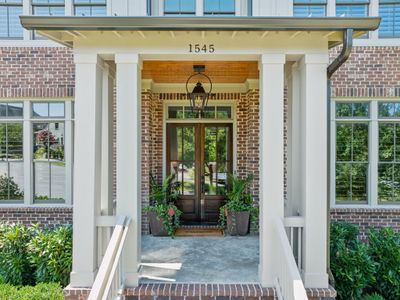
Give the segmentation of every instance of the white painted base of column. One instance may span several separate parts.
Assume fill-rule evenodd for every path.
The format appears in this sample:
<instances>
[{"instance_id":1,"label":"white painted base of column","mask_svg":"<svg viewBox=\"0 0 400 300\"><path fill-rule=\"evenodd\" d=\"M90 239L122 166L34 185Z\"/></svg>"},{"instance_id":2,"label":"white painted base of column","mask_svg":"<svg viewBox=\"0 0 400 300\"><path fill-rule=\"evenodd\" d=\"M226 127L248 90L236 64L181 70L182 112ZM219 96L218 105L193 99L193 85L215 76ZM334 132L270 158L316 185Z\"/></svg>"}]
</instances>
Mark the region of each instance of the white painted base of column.
<instances>
[{"instance_id":1,"label":"white painted base of column","mask_svg":"<svg viewBox=\"0 0 400 300\"><path fill-rule=\"evenodd\" d=\"M90 287L92 286L96 276L96 273L94 272L86 272L88 273L81 272L77 273L75 272L71 272L70 275L70 285L75 288L84 287Z\"/></svg>"},{"instance_id":2,"label":"white painted base of column","mask_svg":"<svg viewBox=\"0 0 400 300\"><path fill-rule=\"evenodd\" d=\"M304 274L303 277L304 284L306 288L328 288L329 286L328 282L329 280L327 273L307 273L309 274Z\"/></svg>"}]
</instances>

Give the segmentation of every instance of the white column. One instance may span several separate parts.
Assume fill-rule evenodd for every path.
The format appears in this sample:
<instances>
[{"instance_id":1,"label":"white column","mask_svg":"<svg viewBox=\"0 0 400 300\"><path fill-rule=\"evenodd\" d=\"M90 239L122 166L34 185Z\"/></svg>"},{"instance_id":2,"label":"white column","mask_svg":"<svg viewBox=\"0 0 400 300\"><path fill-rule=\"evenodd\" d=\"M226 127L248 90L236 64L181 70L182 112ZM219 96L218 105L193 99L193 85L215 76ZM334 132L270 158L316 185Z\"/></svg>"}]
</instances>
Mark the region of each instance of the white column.
<instances>
[{"instance_id":1,"label":"white column","mask_svg":"<svg viewBox=\"0 0 400 300\"><path fill-rule=\"evenodd\" d=\"M115 55L116 68L117 110L117 176L117 215L124 215L129 216L132 220L131 227L125 243L122 266L125 277L125 284L128 286L138 286L138 266L140 262L141 218L141 119L141 67L138 53L119 53Z\"/></svg>"},{"instance_id":2,"label":"white column","mask_svg":"<svg viewBox=\"0 0 400 300\"><path fill-rule=\"evenodd\" d=\"M303 246L304 256L304 278L305 286L313 288L328 288L326 245L327 231L327 123L327 78L326 71L328 63L328 53L321 54L306 54L300 63L301 85L301 155L300 159L301 163L300 181L301 185L302 213L305 219L304 242Z\"/></svg>"},{"instance_id":3,"label":"white column","mask_svg":"<svg viewBox=\"0 0 400 300\"><path fill-rule=\"evenodd\" d=\"M113 96L114 80L112 72L110 69L109 65L105 65L103 70L102 99L102 163L101 204L101 213L104 215L112 215L113 211Z\"/></svg>"},{"instance_id":4,"label":"white column","mask_svg":"<svg viewBox=\"0 0 400 300\"><path fill-rule=\"evenodd\" d=\"M291 184L290 191L291 189L292 203L292 215L297 215L300 209L301 204L299 199L300 189L300 184L299 180L300 176L300 141L301 137L300 128L300 79L299 68L296 62L292 67L292 85L291 118L291 126L289 130L291 131L291 172L290 176Z\"/></svg>"},{"instance_id":5,"label":"white column","mask_svg":"<svg viewBox=\"0 0 400 300\"><path fill-rule=\"evenodd\" d=\"M73 229L73 264L71 276L71 287L87 287L93 284L97 267L96 259L97 249L96 218L100 213L101 156L101 125L102 75L99 58L95 53L91 54L84 54L74 53L75 67L75 129L75 135L74 194Z\"/></svg>"},{"instance_id":6,"label":"white column","mask_svg":"<svg viewBox=\"0 0 400 300\"><path fill-rule=\"evenodd\" d=\"M259 271L260 281L263 286L268 287L273 286L273 280L274 258L272 254L272 249L271 245L276 242L273 238L273 218L278 217L283 218L284 210L284 184L283 135L284 91L284 72L285 54L262 54L260 62L260 167L260 260Z\"/></svg>"},{"instance_id":7,"label":"white column","mask_svg":"<svg viewBox=\"0 0 400 300\"><path fill-rule=\"evenodd\" d=\"M31 5L30 0L23 0L22 5L23 5L22 10L23 15L31 15ZM31 38L31 31L24 28L23 29L23 39L26 40L30 40Z\"/></svg>"},{"instance_id":8,"label":"white column","mask_svg":"<svg viewBox=\"0 0 400 300\"><path fill-rule=\"evenodd\" d=\"M66 101L65 104L66 119L65 122L65 168L66 179L65 186L65 196L66 204L72 205L73 194L72 196L73 188L72 190L73 184L72 182L73 178L73 132L72 109L72 105L73 105L72 101Z\"/></svg>"},{"instance_id":9,"label":"white column","mask_svg":"<svg viewBox=\"0 0 400 300\"><path fill-rule=\"evenodd\" d=\"M24 114L23 119L24 117L23 128L23 153L24 163L23 161L24 167L24 204L29 205L33 203L33 152L32 154L33 148L33 144L32 140L33 140L32 122L30 121L32 108L31 107L31 101L24 101L24 108L23 110Z\"/></svg>"},{"instance_id":10,"label":"white column","mask_svg":"<svg viewBox=\"0 0 400 300\"><path fill-rule=\"evenodd\" d=\"M204 0L196 0L196 8L195 6L196 12L196 16L203 16L204 14Z\"/></svg>"},{"instance_id":11,"label":"white column","mask_svg":"<svg viewBox=\"0 0 400 300\"><path fill-rule=\"evenodd\" d=\"M73 0L65 0L65 15L68 16L73 16L74 14L74 7Z\"/></svg>"},{"instance_id":12,"label":"white column","mask_svg":"<svg viewBox=\"0 0 400 300\"><path fill-rule=\"evenodd\" d=\"M379 0L371 0L369 6L369 16L372 17L379 17ZM378 39L379 37L379 31L378 29L374 31L371 31L370 34L370 38L373 39Z\"/></svg>"}]
</instances>

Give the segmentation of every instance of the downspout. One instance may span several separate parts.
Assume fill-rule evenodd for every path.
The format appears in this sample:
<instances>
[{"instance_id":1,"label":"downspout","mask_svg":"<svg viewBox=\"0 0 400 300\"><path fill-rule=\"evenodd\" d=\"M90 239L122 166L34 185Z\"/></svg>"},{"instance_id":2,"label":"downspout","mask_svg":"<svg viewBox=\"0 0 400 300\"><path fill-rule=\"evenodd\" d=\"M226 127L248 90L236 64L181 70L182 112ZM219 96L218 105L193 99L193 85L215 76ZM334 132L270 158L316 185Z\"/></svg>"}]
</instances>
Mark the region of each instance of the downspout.
<instances>
[{"instance_id":1,"label":"downspout","mask_svg":"<svg viewBox=\"0 0 400 300\"><path fill-rule=\"evenodd\" d=\"M327 126L327 155L328 159L327 166L327 170L328 174L327 179L327 232L327 272L329 277L329 281L332 286L335 286L335 282L330 266L330 225L331 221L330 214L330 201L331 179L331 115L331 78L334 73L346 62L350 55L353 47L353 29L346 29L343 34L343 47L341 52L335 60L328 66L327 71Z\"/></svg>"}]
</instances>

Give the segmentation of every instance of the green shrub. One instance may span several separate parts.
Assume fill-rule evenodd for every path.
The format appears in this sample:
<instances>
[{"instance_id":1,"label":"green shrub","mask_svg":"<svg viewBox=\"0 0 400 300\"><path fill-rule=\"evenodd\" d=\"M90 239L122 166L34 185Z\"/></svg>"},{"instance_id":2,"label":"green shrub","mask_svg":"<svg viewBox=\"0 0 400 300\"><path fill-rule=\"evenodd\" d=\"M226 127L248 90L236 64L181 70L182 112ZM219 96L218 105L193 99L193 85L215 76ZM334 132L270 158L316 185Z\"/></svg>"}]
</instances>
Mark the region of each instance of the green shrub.
<instances>
[{"instance_id":1,"label":"green shrub","mask_svg":"<svg viewBox=\"0 0 400 300\"><path fill-rule=\"evenodd\" d=\"M19 287L13 286L9 284L0 284L0 299L3 300L63 300L63 292L61 287L59 284L51 283L41 283L35 286L25 286Z\"/></svg>"},{"instance_id":2,"label":"green shrub","mask_svg":"<svg viewBox=\"0 0 400 300\"><path fill-rule=\"evenodd\" d=\"M9 283L14 285L31 284L34 282L33 273L33 269L28 260L28 244L34 235L36 228L30 228L17 224L0 224L0 276L4 282Z\"/></svg>"},{"instance_id":3,"label":"green shrub","mask_svg":"<svg viewBox=\"0 0 400 300\"><path fill-rule=\"evenodd\" d=\"M373 276L374 272L375 264L369 256L368 253L368 246L364 244L357 239L358 233L358 228L354 225L343 223L333 223L331 226L331 268L335 281L335 287L338 294L337 300L361 299L364 290L374 278Z\"/></svg>"},{"instance_id":4,"label":"green shrub","mask_svg":"<svg viewBox=\"0 0 400 300\"><path fill-rule=\"evenodd\" d=\"M60 226L53 230L42 230L38 231L35 237L31 241L29 245L30 254L29 257L31 263L35 268L35 276L36 282L56 282L61 283L62 286L66 286L69 281L69 275L72 265L72 228L69 226Z\"/></svg>"},{"instance_id":5,"label":"green shrub","mask_svg":"<svg viewBox=\"0 0 400 300\"><path fill-rule=\"evenodd\" d=\"M384 300L386 299L381 296L381 295L374 293L375 294L371 294L364 297L363 300Z\"/></svg>"},{"instance_id":6,"label":"green shrub","mask_svg":"<svg viewBox=\"0 0 400 300\"><path fill-rule=\"evenodd\" d=\"M371 286L371 289L379 293L387 300L396 300L400 299L400 234L394 232L393 228L383 228L379 230L370 230L368 235L369 245L369 256L375 261L376 265L375 275L376 279Z\"/></svg>"}]
</instances>

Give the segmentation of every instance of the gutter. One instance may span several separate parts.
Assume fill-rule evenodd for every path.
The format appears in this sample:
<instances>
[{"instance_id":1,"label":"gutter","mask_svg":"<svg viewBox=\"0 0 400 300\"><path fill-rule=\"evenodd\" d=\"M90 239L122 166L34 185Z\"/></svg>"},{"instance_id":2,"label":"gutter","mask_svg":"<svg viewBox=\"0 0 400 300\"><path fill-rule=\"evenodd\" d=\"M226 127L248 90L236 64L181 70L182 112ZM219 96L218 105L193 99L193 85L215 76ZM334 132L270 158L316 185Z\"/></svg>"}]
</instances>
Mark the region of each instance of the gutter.
<instances>
[{"instance_id":1,"label":"gutter","mask_svg":"<svg viewBox=\"0 0 400 300\"><path fill-rule=\"evenodd\" d=\"M330 161L331 153L331 89L331 78L336 71L347 61L351 53L353 46L353 29L346 29L343 34L343 47L341 52L332 63L328 66L327 71L327 116L327 155L328 159L327 166L327 170L328 174L327 179L327 218L328 222L327 227L327 271L329 278L330 283L334 288L335 284L335 280L331 271L330 266L330 226L331 222L330 213L330 206L331 174L331 159Z\"/></svg>"}]
</instances>

